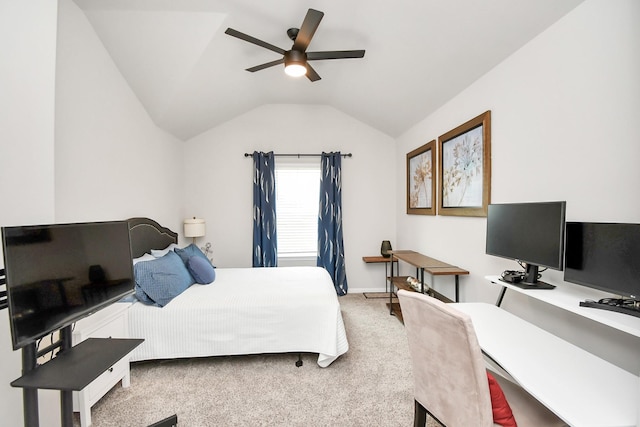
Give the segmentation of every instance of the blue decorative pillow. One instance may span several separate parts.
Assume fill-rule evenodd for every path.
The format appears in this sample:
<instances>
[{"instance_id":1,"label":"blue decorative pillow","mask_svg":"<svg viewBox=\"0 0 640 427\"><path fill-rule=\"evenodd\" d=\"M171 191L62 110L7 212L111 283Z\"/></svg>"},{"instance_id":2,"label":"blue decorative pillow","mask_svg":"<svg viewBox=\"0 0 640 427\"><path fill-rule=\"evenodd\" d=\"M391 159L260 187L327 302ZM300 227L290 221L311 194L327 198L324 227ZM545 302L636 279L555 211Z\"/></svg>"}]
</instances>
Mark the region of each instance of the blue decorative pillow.
<instances>
[{"instance_id":1,"label":"blue decorative pillow","mask_svg":"<svg viewBox=\"0 0 640 427\"><path fill-rule=\"evenodd\" d=\"M138 262L134 267L134 272L136 280L136 296L143 302L163 307L194 283L193 279L179 256L174 251L170 251L164 256L151 261Z\"/></svg>"},{"instance_id":2,"label":"blue decorative pillow","mask_svg":"<svg viewBox=\"0 0 640 427\"><path fill-rule=\"evenodd\" d=\"M180 257L185 264L186 265L190 257L196 256L200 257L208 263L214 268L216 267L211 264L211 262L204 254L196 245L192 243L188 246L182 249L180 248L175 248L174 250Z\"/></svg>"},{"instance_id":3,"label":"blue decorative pillow","mask_svg":"<svg viewBox=\"0 0 640 427\"><path fill-rule=\"evenodd\" d=\"M148 305L157 305L144 291L138 284L136 279L134 296L140 301ZM134 268L135 270L135 265Z\"/></svg>"},{"instance_id":4,"label":"blue decorative pillow","mask_svg":"<svg viewBox=\"0 0 640 427\"><path fill-rule=\"evenodd\" d=\"M215 279L215 270L209 261L198 256L193 256L188 259L186 264L188 270L197 283L202 284L207 284L212 283Z\"/></svg>"}]
</instances>

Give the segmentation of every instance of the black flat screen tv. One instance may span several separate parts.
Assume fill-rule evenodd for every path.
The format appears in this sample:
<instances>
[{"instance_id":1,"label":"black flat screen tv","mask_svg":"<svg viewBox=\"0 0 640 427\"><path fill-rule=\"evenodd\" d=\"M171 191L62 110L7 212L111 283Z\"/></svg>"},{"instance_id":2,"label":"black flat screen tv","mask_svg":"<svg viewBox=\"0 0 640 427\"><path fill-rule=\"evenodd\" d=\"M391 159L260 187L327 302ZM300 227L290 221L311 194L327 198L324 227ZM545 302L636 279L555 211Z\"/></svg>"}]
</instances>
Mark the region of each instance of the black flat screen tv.
<instances>
[{"instance_id":1,"label":"black flat screen tv","mask_svg":"<svg viewBox=\"0 0 640 427\"><path fill-rule=\"evenodd\" d=\"M551 202L540 202L497 204L488 205L486 244L486 253L492 255L518 261L525 267L521 281L511 283L524 288L547 289L552 289L556 286L538 280L540 273L539 268L544 267L562 271L564 258L565 217L566 207L566 201L555 201Z\"/></svg>"},{"instance_id":2,"label":"black flat screen tv","mask_svg":"<svg viewBox=\"0 0 640 427\"><path fill-rule=\"evenodd\" d=\"M13 348L18 349L34 343L42 337L66 326L134 292L133 269L128 225L126 221L105 222L3 227L2 232L3 249L10 323Z\"/></svg>"},{"instance_id":3,"label":"black flat screen tv","mask_svg":"<svg viewBox=\"0 0 640 427\"><path fill-rule=\"evenodd\" d=\"M574 283L608 292L622 297L626 297L636 300L640 299L640 224L620 223L568 222L566 234L566 263L564 275L565 281Z\"/></svg>"}]
</instances>

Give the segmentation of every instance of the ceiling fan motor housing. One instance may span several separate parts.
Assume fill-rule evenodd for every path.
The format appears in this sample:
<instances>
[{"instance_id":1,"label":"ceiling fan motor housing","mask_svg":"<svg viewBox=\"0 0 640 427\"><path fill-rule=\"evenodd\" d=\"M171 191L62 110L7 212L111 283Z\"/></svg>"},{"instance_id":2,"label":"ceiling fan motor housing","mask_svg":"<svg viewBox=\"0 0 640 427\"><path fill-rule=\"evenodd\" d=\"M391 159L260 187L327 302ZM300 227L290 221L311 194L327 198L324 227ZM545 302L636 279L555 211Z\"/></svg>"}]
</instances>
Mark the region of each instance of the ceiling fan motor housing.
<instances>
[{"instance_id":1,"label":"ceiling fan motor housing","mask_svg":"<svg viewBox=\"0 0 640 427\"><path fill-rule=\"evenodd\" d=\"M302 65L306 63L307 57L306 53L296 50L292 50L285 52L284 57L285 65L287 65L291 63L298 63Z\"/></svg>"}]
</instances>

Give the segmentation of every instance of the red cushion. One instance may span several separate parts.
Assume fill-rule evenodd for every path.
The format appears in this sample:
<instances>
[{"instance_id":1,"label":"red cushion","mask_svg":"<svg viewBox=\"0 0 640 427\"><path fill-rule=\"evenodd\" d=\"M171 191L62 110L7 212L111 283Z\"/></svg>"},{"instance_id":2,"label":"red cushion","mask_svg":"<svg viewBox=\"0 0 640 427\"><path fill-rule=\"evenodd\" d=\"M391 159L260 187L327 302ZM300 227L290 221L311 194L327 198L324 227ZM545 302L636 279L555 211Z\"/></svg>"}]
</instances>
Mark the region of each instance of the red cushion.
<instances>
[{"instance_id":1,"label":"red cushion","mask_svg":"<svg viewBox=\"0 0 640 427\"><path fill-rule=\"evenodd\" d=\"M491 374L487 372L493 415L494 423L498 424L504 427L518 427L511 409L501 388L500 385Z\"/></svg>"}]
</instances>

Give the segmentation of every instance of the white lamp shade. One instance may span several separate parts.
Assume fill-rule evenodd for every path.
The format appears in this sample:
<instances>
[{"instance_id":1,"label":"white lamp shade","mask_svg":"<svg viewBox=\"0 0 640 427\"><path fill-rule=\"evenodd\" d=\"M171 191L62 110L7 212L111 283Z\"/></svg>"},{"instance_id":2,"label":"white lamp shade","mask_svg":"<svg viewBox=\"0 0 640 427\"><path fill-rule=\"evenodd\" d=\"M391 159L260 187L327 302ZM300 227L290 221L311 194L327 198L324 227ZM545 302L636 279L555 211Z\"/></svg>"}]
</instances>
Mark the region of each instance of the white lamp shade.
<instances>
[{"instance_id":1,"label":"white lamp shade","mask_svg":"<svg viewBox=\"0 0 640 427\"><path fill-rule=\"evenodd\" d=\"M197 218L193 218L184 220L184 233L185 237L200 237L205 236L206 229L206 225L204 219Z\"/></svg>"}]
</instances>

